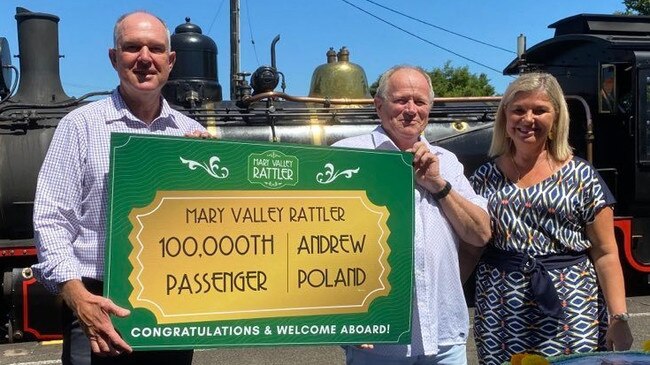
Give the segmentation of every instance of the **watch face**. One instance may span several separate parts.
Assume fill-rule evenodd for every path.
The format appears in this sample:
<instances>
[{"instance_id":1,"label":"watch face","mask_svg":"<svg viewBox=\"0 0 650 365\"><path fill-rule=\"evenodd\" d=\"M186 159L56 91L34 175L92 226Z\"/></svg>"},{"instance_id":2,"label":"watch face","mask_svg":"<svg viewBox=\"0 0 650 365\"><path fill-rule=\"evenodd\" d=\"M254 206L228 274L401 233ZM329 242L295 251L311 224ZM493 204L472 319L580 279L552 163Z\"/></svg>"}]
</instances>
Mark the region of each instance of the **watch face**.
<instances>
[{"instance_id":1,"label":"watch face","mask_svg":"<svg viewBox=\"0 0 650 365\"><path fill-rule=\"evenodd\" d=\"M628 321L628 320L630 316L628 313L622 313L620 314L616 314L612 316L615 319L623 321Z\"/></svg>"}]
</instances>

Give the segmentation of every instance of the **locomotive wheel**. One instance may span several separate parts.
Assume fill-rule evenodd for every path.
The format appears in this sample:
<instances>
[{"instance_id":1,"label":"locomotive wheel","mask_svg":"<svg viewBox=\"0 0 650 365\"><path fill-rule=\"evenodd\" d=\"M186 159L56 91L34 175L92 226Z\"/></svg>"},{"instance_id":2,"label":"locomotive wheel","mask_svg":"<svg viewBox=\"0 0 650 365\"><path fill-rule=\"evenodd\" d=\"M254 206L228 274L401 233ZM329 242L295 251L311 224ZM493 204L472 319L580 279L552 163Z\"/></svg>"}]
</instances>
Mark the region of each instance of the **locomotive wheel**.
<instances>
[{"instance_id":1,"label":"locomotive wheel","mask_svg":"<svg viewBox=\"0 0 650 365\"><path fill-rule=\"evenodd\" d=\"M2 287L2 300L0 303L0 314L4 315L4 320L6 321L4 325L4 329L6 330L6 334L5 338L8 343L14 343L13 330L13 324L11 319L9 315L9 308L11 304L12 288L12 272L4 272L3 276Z\"/></svg>"},{"instance_id":2,"label":"locomotive wheel","mask_svg":"<svg viewBox=\"0 0 650 365\"><path fill-rule=\"evenodd\" d=\"M9 319L7 319L7 323L5 325L7 331L6 338L7 342L9 343L13 343L14 341L13 325L11 320Z\"/></svg>"}]
</instances>

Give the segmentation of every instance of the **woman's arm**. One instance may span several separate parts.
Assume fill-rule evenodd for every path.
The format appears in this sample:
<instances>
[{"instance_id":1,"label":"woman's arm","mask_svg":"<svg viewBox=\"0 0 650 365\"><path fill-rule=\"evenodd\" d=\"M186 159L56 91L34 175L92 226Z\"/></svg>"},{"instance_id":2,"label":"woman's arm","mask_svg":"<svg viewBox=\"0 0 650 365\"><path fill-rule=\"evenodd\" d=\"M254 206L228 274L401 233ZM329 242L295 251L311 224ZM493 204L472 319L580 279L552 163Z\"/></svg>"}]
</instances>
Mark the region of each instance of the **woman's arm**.
<instances>
[{"instance_id":1,"label":"woman's arm","mask_svg":"<svg viewBox=\"0 0 650 365\"><path fill-rule=\"evenodd\" d=\"M592 244L589 254L594 264L600 286L603 292L608 308L610 324L606 337L608 350L627 350L631 347L633 339L627 322L612 318L613 315L627 312L625 297L625 290L622 270L618 255L618 248L614 234L613 217L613 209L605 207L596 214L594 222L587 226L587 235Z\"/></svg>"}]
</instances>

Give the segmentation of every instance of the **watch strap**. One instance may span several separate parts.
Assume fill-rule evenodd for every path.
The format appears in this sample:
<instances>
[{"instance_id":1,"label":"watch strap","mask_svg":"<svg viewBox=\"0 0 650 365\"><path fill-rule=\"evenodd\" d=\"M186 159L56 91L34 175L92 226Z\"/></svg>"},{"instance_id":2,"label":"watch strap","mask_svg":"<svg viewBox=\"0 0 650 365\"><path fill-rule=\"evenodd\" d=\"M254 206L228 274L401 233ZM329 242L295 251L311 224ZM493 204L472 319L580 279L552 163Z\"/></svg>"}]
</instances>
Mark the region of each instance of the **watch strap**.
<instances>
[{"instance_id":1,"label":"watch strap","mask_svg":"<svg viewBox=\"0 0 650 365\"><path fill-rule=\"evenodd\" d=\"M439 191L435 193L432 193L432 195L435 200L439 200L444 198L448 195L451 190L452 186L449 181L444 181L446 182L443 188Z\"/></svg>"}]
</instances>

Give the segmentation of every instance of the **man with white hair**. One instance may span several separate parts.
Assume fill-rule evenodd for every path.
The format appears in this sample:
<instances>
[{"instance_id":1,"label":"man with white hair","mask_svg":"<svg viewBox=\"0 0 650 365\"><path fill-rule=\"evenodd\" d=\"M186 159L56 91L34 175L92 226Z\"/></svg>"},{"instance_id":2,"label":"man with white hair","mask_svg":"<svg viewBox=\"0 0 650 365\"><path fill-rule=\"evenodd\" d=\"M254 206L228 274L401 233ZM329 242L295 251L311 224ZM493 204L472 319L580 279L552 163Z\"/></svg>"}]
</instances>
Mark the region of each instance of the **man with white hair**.
<instances>
[{"instance_id":1,"label":"man with white hair","mask_svg":"<svg viewBox=\"0 0 650 365\"><path fill-rule=\"evenodd\" d=\"M369 134L349 138L336 142L334 146L402 151L412 152L416 184L415 188L414 277L415 281L412 322L412 342L407 345L366 345L345 347L348 365L413 365L417 364L460 365L467 363L465 343L469 332L469 317L462 288L458 252L461 245L480 247L487 244L491 234L486 200L476 194L463 173L463 167L453 153L442 148L430 145L422 135L429 121L429 113L434 100L430 77L421 69L410 66L396 66L385 72L380 79L374 103L382 125Z\"/></svg>"}]
</instances>

